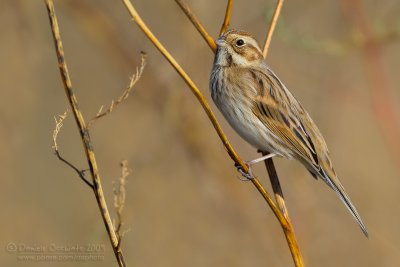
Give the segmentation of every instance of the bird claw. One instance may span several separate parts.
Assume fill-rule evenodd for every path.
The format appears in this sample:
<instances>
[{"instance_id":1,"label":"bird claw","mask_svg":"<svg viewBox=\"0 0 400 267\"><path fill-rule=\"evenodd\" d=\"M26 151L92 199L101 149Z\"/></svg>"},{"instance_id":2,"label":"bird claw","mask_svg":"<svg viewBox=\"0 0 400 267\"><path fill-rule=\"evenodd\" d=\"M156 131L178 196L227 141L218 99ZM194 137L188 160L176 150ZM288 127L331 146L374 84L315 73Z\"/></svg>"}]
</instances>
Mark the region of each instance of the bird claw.
<instances>
[{"instance_id":1,"label":"bird claw","mask_svg":"<svg viewBox=\"0 0 400 267\"><path fill-rule=\"evenodd\" d=\"M235 166L240 173L244 178L244 179L240 177L238 178L242 181L248 181L252 179L254 179L254 177L252 173L251 168L247 163L245 163L248 168L248 172L245 172L242 167L241 165L235 163Z\"/></svg>"}]
</instances>

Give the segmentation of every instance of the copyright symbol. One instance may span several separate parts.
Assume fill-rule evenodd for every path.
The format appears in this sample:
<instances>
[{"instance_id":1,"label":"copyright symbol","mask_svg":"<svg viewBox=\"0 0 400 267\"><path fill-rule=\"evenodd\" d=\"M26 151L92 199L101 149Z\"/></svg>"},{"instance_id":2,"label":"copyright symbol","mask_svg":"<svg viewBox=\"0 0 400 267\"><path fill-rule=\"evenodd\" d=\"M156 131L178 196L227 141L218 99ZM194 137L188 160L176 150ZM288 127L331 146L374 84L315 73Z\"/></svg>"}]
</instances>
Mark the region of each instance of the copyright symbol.
<instances>
[{"instance_id":1,"label":"copyright symbol","mask_svg":"<svg viewBox=\"0 0 400 267\"><path fill-rule=\"evenodd\" d=\"M17 245L15 243L11 242L7 244L6 247L6 251L9 252L16 252L17 250Z\"/></svg>"}]
</instances>

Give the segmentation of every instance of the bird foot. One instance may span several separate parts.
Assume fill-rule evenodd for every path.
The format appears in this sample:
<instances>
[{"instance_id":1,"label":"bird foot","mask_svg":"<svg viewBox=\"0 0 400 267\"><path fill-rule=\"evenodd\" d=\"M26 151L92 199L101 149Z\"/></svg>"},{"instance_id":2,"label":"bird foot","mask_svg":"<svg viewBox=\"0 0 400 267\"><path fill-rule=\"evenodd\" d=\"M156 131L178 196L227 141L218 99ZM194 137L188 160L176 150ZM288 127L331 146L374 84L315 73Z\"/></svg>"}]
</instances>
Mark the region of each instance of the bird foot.
<instances>
[{"instance_id":1,"label":"bird foot","mask_svg":"<svg viewBox=\"0 0 400 267\"><path fill-rule=\"evenodd\" d=\"M245 163L248 168L248 172L245 172L242 167L242 166L236 163L235 162L235 166L240 173L244 178L239 177L240 180L243 181L248 181L252 179L254 179L254 177L252 173L251 166L249 164Z\"/></svg>"}]
</instances>

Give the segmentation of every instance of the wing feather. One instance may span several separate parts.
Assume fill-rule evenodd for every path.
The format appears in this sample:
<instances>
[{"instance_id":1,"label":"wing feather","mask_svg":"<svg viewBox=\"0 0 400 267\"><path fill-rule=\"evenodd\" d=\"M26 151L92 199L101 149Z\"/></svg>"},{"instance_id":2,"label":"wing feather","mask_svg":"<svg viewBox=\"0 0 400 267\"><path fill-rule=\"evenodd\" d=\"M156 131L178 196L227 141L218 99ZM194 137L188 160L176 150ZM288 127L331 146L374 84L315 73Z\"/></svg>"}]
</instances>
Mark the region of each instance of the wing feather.
<instances>
[{"instance_id":1,"label":"wing feather","mask_svg":"<svg viewBox=\"0 0 400 267\"><path fill-rule=\"evenodd\" d=\"M253 106L253 112L264 125L281 141L281 145L295 153L319 172L320 169L318 157L316 149L311 137L321 133L312 133L309 128L304 126L310 124L301 122L304 118L308 119L309 117L300 104L290 93L270 69L267 73L265 70L252 70L254 78L259 80L254 83L264 88L257 88L258 93ZM265 90L265 85L268 85L269 90Z\"/></svg>"}]
</instances>

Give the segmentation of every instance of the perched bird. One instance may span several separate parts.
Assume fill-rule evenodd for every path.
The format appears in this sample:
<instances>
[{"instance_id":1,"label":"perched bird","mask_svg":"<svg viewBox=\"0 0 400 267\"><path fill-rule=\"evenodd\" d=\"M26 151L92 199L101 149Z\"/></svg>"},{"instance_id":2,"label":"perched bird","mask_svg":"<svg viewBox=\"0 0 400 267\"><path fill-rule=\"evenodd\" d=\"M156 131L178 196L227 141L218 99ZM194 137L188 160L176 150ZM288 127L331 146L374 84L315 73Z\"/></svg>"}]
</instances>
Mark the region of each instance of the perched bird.
<instances>
[{"instance_id":1,"label":"perched bird","mask_svg":"<svg viewBox=\"0 0 400 267\"><path fill-rule=\"evenodd\" d=\"M229 123L240 136L256 148L270 154L255 160L247 162L249 166L270 157L277 156L299 160L315 178L321 178L328 186L334 190L354 217L364 234L368 237L368 232L360 216L345 191L333 167L327 146L323 137L316 125L307 112L265 62L260 46L254 38L247 32L235 30L229 30L221 35L216 41L217 49L210 78L210 88L213 101ZM252 175L250 171L245 177L251 179Z\"/></svg>"}]
</instances>

